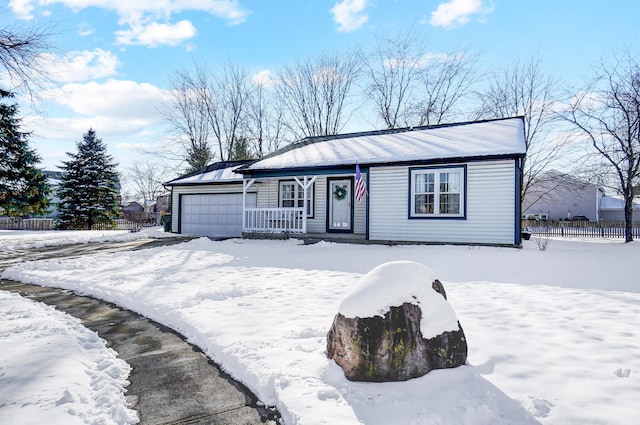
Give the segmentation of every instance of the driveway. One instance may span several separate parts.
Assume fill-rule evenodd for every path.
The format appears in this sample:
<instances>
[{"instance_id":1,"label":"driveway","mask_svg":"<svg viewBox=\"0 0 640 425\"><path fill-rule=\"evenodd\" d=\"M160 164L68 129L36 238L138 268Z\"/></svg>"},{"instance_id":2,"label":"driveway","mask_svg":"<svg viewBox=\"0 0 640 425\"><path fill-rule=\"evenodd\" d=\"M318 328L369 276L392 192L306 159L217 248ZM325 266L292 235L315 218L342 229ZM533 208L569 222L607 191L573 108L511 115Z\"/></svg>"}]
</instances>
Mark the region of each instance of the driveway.
<instances>
[{"instance_id":1,"label":"driveway","mask_svg":"<svg viewBox=\"0 0 640 425\"><path fill-rule=\"evenodd\" d=\"M24 297L51 305L81 320L86 327L98 333L133 369L128 379L131 383L127 389L127 400L138 412L141 424L208 424L225 425L275 423L279 421L279 413L274 409L264 407L248 389L225 374L196 347L188 343L177 333L140 315L94 298L77 295L70 291L25 284L2 279L0 289L19 293ZM23 261L84 256L99 253L141 249L184 242L186 238L178 238L142 239L136 241L95 243L42 248L0 253L0 272L10 266Z\"/></svg>"}]
</instances>

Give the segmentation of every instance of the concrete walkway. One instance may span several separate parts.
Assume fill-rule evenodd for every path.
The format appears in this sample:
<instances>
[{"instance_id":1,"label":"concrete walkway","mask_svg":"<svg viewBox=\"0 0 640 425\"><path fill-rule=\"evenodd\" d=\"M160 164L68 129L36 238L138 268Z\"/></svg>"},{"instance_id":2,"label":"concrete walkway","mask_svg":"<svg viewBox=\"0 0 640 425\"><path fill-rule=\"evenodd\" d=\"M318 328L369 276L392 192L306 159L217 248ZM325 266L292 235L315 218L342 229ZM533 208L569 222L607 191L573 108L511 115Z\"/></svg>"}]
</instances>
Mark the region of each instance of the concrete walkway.
<instances>
[{"instance_id":1,"label":"concrete walkway","mask_svg":"<svg viewBox=\"0 0 640 425\"><path fill-rule=\"evenodd\" d=\"M214 364L197 348L185 342L181 336L169 329L144 317L111 304L65 290L35 286L2 279L0 289L19 293L24 297L49 304L81 320L86 327L98 333L132 368L127 391L127 400L138 412L141 424L167 425L172 424L195 424L236 425L269 423L274 424L280 421L277 410L263 407L249 390L231 379ZM60 250L47 249L48 253L43 255L41 250L29 250L21 255L23 261L27 258L57 258L77 255L60 255ZM13 263L15 258L0 258L0 270ZM83 256L92 251L89 244L85 244L80 247ZM120 250L118 244L111 243L109 250ZM76 252L68 246L62 249L67 254Z\"/></svg>"}]
</instances>

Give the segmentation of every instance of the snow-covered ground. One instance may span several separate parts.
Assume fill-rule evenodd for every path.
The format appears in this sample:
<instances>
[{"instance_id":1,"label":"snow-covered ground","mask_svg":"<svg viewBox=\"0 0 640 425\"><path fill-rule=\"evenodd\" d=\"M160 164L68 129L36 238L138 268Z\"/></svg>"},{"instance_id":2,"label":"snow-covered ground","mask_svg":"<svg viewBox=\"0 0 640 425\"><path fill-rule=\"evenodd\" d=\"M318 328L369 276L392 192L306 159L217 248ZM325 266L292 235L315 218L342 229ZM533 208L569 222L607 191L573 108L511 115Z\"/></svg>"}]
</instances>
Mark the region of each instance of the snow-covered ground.
<instances>
[{"instance_id":1,"label":"snow-covered ground","mask_svg":"<svg viewBox=\"0 0 640 425\"><path fill-rule=\"evenodd\" d=\"M184 334L231 374L252 389L263 402L278 406L286 424L531 424L628 424L637 418L640 387L640 283L637 266L640 244L605 241L553 240L546 251L540 251L535 241L526 241L524 249L452 246L371 246L324 243L306 246L294 241L229 240L221 242L199 239L179 245L134 252L103 254L76 259L23 263L4 272L4 278L67 288L98 297L139 312ZM430 267L444 284L450 302L466 334L469 347L468 365L455 369L435 371L417 379L396 383L357 383L346 380L339 366L325 357L326 334L341 303L366 273L380 264L397 260L415 261ZM29 390L38 391L35 381Z\"/></svg>"},{"instance_id":2,"label":"snow-covered ground","mask_svg":"<svg viewBox=\"0 0 640 425\"><path fill-rule=\"evenodd\" d=\"M138 424L137 413L125 407L124 388L128 385L129 365L116 357L117 353L106 347L105 342L98 335L82 326L79 320L43 304L24 299L18 295L0 291L0 424L45 424Z\"/></svg>"},{"instance_id":3,"label":"snow-covered ground","mask_svg":"<svg viewBox=\"0 0 640 425\"><path fill-rule=\"evenodd\" d=\"M165 233L161 227L153 227L149 228L144 228L138 232L131 232L126 230L106 231L31 231L9 230L0 230L0 252L31 248L86 243L92 242L125 241L134 240L144 238L154 238L171 237L176 235L169 233Z\"/></svg>"}]
</instances>

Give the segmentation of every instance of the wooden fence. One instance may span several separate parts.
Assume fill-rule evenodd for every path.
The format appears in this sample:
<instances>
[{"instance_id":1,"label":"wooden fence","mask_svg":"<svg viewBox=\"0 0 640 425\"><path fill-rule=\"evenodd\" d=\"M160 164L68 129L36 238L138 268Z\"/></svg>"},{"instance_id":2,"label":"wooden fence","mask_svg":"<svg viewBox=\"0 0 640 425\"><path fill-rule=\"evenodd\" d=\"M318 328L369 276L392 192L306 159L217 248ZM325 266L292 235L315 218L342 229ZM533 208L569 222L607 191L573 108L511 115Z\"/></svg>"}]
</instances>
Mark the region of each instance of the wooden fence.
<instances>
[{"instance_id":1,"label":"wooden fence","mask_svg":"<svg viewBox=\"0 0 640 425\"><path fill-rule=\"evenodd\" d=\"M51 230L54 228L54 224L53 219L38 218L24 219L19 219L8 217L0 217L0 229L3 230Z\"/></svg>"},{"instance_id":2,"label":"wooden fence","mask_svg":"<svg viewBox=\"0 0 640 425\"><path fill-rule=\"evenodd\" d=\"M34 231L41 230L55 230L55 224L53 219L40 218L18 219L7 217L0 217L0 230L30 230ZM138 231L143 227L149 227L155 225L155 220L142 222L123 219L117 219L112 223L100 223L94 224L91 230L123 230ZM87 229L75 229L78 230L89 230Z\"/></svg>"},{"instance_id":3,"label":"wooden fence","mask_svg":"<svg viewBox=\"0 0 640 425\"><path fill-rule=\"evenodd\" d=\"M577 237L600 238L625 238L625 225L624 221L599 221L595 222L587 221L555 221L533 220L522 220L522 228L530 231L532 235L562 237ZM632 232L634 238L640 238L640 221L634 221Z\"/></svg>"}]
</instances>

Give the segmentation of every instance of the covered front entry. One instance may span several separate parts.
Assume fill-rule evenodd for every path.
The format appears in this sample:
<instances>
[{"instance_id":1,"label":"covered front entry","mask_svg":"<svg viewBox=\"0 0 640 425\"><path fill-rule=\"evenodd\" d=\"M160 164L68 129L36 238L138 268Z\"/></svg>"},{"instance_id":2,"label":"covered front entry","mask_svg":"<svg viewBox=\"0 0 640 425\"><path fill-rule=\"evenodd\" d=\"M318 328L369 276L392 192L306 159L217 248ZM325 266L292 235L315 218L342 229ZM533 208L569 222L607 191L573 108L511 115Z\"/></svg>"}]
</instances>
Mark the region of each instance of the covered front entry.
<instances>
[{"instance_id":1,"label":"covered front entry","mask_svg":"<svg viewBox=\"0 0 640 425\"><path fill-rule=\"evenodd\" d=\"M242 223L243 197L242 193L219 193L217 194L184 194L180 196L180 233L198 236L227 237L238 237L242 235ZM246 200L248 206L255 206L256 202L255 193L248 193Z\"/></svg>"},{"instance_id":2,"label":"covered front entry","mask_svg":"<svg viewBox=\"0 0 640 425\"><path fill-rule=\"evenodd\" d=\"M350 178L329 178L327 188L328 209L327 220L327 232L342 232L346 233L353 232L353 197L352 184L353 180Z\"/></svg>"}]
</instances>

